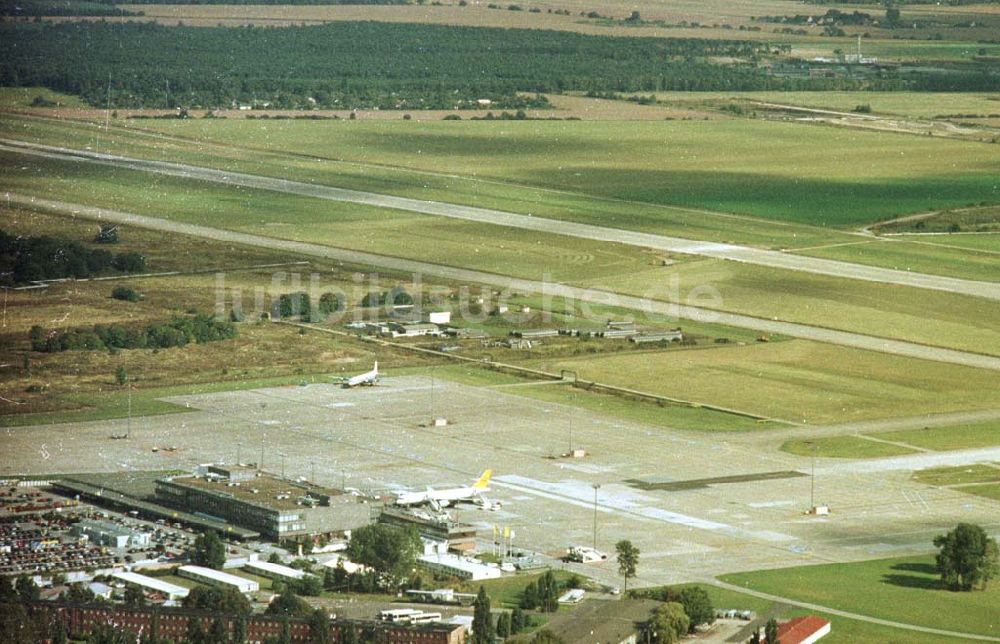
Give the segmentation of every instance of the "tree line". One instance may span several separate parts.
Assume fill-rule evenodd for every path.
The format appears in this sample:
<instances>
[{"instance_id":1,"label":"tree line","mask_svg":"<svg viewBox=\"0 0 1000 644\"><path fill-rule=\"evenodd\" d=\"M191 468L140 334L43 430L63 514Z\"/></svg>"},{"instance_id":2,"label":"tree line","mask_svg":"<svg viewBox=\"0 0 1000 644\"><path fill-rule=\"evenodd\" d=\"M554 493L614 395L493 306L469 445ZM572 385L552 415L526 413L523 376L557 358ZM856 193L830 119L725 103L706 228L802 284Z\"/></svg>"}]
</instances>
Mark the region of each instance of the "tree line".
<instances>
[{"instance_id":1,"label":"tree line","mask_svg":"<svg viewBox=\"0 0 1000 644\"><path fill-rule=\"evenodd\" d=\"M552 93L567 91L651 91L675 89L771 89L776 81L754 65L723 65L710 62L708 57L759 58L779 47L773 44L740 40L640 38L597 36L566 32L432 25L355 22L283 27L172 27L140 22L98 23L6 23L0 26L0 37L7 45L0 66L0 84L7 86L40 86L79 95L94 106L106 106L110 89L110 107L228 107L237 102L281 108L323 107L327 108L382 107L405 109L473 107L478 99L489 98L500 109L532 107L517 92Z\"/></svg>"},{"instance_id":2,"label":"tree line","mask_svg":"<svg viewBox=\"0 0 1000 644\"><path fill-rule=\"evenodd\" d=\"M48 330L39 325L32 326L29 332L32 350L39 352L60 352L70 350L102 350L183 347L190 343L203 343L235 338L239 334L233 322L218 320L209 315L197 313L191 316L178 316L166 323L152 324L142 327L130 327L118 325L96 325L91 328L82 328L63 330Z\"/></svg>"},{"instance_id":3,"label":"tree line","mask_svg":"<svg viewBox=\"0 0 1000 644\"><path fill-rule=\"evenodd\" d=\"M143 272L146 268L146 258L137 252L113 253L103 249L92 249L76 241L46 236L30 237L11 235L0 229L0 283L10 285L24 284L32 281L69 278L87 278L106 274Z\"/></svg>"}]
</instances>

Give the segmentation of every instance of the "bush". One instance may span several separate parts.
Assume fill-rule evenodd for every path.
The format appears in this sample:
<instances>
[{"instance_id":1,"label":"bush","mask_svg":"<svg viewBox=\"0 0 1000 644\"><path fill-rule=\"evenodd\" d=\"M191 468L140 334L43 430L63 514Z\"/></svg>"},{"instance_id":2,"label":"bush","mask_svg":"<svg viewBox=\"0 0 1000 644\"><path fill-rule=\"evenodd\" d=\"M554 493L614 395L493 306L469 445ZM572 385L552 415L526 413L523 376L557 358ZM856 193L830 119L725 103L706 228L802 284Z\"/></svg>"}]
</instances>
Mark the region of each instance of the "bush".
<instances>
[{"instance_id":1,"label":"bush","mask_svg":"<svg viewBox=\"0 0 1000 644\"><path fill-rule=\"evenodd\" d=\"M139 294L132 288L124 286L118 286L113 289L111 296L113 299L132 302L137 302L140 298Z\"/></svg>"},{"instance_id":2,"label":"bush","mask_svg":"<svg viewBox=\"0 0 1000 644\"><path fill-rule=\"evenodd\" d=\"M146 268L146 260L144 256L135 252L129 252L116 255L113 262L113 266L120 271L130 273L143 272Z\"/></svg>"}]
</instances>

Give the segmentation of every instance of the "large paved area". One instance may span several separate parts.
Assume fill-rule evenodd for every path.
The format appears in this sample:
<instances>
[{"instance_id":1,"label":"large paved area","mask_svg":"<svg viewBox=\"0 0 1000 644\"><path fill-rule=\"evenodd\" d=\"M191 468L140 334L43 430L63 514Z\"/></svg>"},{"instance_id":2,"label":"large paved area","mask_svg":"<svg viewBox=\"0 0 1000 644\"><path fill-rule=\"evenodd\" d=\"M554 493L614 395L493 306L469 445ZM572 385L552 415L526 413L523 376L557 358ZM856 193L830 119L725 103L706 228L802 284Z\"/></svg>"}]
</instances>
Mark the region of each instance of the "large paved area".
<instances>
[{"instance_id":1,"label":"large paved area","mask_svg":"<svg viewBox=\"0 0 1000 644\"><path fill-rule=\"evenodd\" d=\"M132 438L112 441L109 436L123 431L125 420L5 429L0 473L43 473L181 468L209 462L257 461L262 453L267 470L316 479L318 483L380 491L469 484L487 467L495 470L490 498L502 502L502 510L460 509L458 518L481 525L488 540L493 524L514 527L517 546L557 556L570 544L591 544L594 526L594 483L597 489L597 546L609 553L618 539L629 538L642 550L639 582L660 583L703 578L726 572L812 563L845 561L931 551L931 538L960 521L978 522L994 532L1000 525L1000 503L910 482L910 470L926 466L927 454L859 462L821 460L813 480L811 459L780 453L757 436L670 431L593 415L574 408L517 396L518 387L473 387L417 376L386 378L379 387L350 390L323 384L188 396L168 399L189 407L191 412L132 420ZM1000 460L1000 448L948 453L950 464ZM829 503L834 513L827 517L805 516L814 482L816 503ZM612 561L586 569L609 583L619 584ZM587 449L586 459L554 459L571 445ZM448 418L448 427L426 427L435 415ZM697 479L722 479L679 485Z\"/></svg>"}]
</instances>

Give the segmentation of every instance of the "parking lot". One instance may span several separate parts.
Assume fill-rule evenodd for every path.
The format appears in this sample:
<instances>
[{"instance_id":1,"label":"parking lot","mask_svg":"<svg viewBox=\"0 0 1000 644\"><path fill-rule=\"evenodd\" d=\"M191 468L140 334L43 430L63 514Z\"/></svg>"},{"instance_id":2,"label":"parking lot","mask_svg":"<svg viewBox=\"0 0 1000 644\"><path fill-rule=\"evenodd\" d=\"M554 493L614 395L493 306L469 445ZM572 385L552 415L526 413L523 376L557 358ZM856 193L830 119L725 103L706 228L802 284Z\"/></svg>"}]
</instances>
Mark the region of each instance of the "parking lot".
<instances>
[{"instance_id":1,"label":"parking lot","mask_svg":"<svg viewBox=\"0 0 1000 644\"><path fill-rule=\"evenodd\" d=\"M847 561L931 551L931 539L960 520L995 525L996 502L910 482L905 463L881 469L871 460L864 469L825 464L811 477L811 459L776 452L738 434L663 430L515 395L516 388L473 387L412 376L385 379L379 387L350 390L323 384L188 396L169 399L189 407L191 412L132 420L132 439L109 441L121 421L10 429L1 466L4 472L126 471L190 467L205 462L264 462L265 470L316 479L318 483L387 493L397 489L470 484L486 468L495 470L489 497L502 503L500 511L459 508L458 519L480 526L482 539L489 540L494 525L514 528L514 546L558 557L571 544L591 545L596 528L597 548L611 552L619 539L631 539L640 549L639 583L662 583L704 578L727 572L813 563ZM597 564L569 564L612 584L619 584L613 561ZM830 517L804 515L813 498L832 507ZM572 445L588 451L583 459L557 458ZM448 418L447 427L428 426L434 417ZM37 452L41 442L48 446L46 459ZM175 451L152 450L163 445L177 446Z\"/></svg>"}]
</instances>

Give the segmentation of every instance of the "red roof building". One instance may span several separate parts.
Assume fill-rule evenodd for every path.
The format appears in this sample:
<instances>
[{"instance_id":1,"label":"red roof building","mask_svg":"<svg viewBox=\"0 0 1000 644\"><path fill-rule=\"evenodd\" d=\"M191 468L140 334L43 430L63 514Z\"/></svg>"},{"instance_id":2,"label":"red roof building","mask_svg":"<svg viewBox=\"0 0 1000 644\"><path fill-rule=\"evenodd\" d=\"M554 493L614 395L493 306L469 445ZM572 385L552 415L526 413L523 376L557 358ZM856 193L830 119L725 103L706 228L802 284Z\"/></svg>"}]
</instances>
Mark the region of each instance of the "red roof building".
<instances>
[{"instance_id":1,"label":"red roof building","mask_svg":"<svg viewBox=\"0 0 1000 644\"><path fill-rule=\"evenodd\" d=\"M778 630L778 638L779 644L811 644L831 632L831 624L826 620L813 615L809 615L792 619L779 625Z\"/></svg>"}]
</instances>

